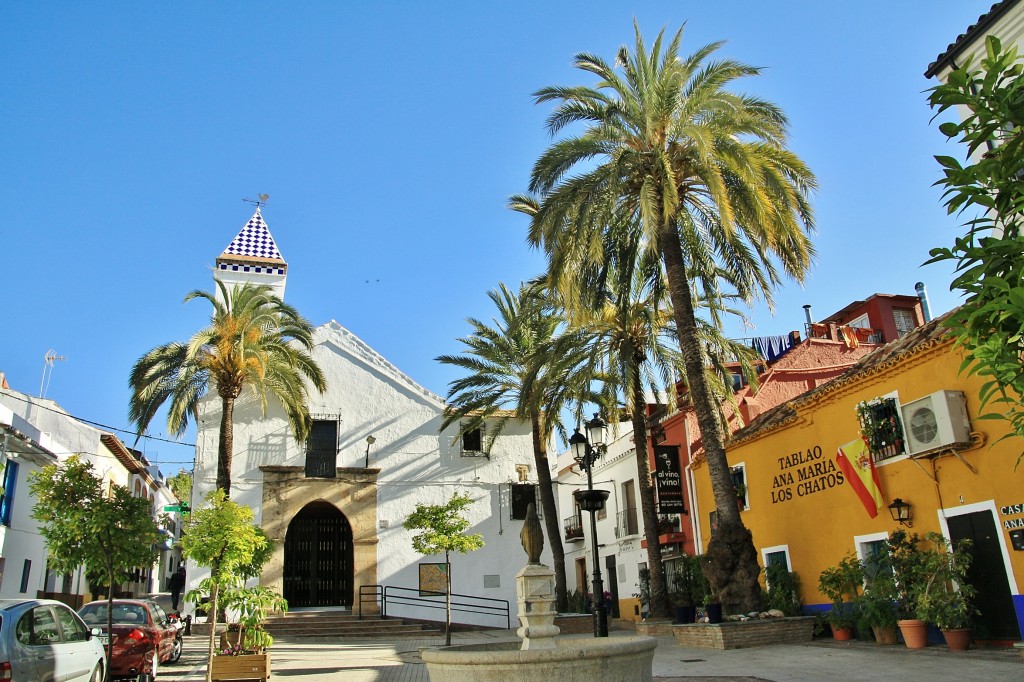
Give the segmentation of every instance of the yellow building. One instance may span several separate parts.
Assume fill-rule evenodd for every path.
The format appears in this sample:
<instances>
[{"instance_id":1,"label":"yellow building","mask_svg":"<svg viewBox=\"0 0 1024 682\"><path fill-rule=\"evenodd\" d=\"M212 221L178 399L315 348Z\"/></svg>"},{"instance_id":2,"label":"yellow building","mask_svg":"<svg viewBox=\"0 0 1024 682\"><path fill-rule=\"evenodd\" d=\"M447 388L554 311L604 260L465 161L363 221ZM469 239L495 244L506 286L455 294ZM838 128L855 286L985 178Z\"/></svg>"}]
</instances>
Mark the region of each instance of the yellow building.
<instances>
[{"instance_id":1,"label":"yellow building","mask_svg":"<svg viewBox=\"0 0 1024 682\"><path fill-rule=\"evenodd\" d=\"M1004 420L979 420L979 378L959 373L962 356L944 333L940 318L873 352L841 376L767 412L735 434L727 450L730 465L741 472L746 485L746 507L740 516L751 531L763 565L784 561L800 578L804 606L813 609L828 602L817 590L819 573L852 551L862 558L899 526L887 508L898 499L910 505L912 532L938 531L955 542L966 537L974 540L971 582L978 589L975 604L981 612L977 629L990 639L1019 640L1024 624L1024 600L1021 596L1019 577L1024 576L1024 465L1015 468L1024 445L1019 438L1000 439L1008 430ZM860 402L869 426L893 425L886 450L874 459L882 497L881 505L864 503L837 460L838 449L849 443L848 451L863 442L857 408ZM694 463L703 538L713 533L714 503L706 465Z\"/></svg>"}]
</instances>

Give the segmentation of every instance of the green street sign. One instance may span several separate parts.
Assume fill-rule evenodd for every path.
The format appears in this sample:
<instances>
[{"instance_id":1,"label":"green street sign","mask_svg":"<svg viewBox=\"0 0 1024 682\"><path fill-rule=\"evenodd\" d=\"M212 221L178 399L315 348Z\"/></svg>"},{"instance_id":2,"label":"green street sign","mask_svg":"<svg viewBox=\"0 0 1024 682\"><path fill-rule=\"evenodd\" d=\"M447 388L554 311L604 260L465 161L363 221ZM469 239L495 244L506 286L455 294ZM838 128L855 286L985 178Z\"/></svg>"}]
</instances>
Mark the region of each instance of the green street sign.
<instances>
[{"instance_id":1,"label":"green street sign","mask_svg":"<svg viewBox=\"0 0 1024 682\"><path fill-rule=\"evenodd\" d=\"M163 507L163 511L168 512L179 512L180 510L180 506L178 505L167 505Z\"/></svg>"}]
</instances>

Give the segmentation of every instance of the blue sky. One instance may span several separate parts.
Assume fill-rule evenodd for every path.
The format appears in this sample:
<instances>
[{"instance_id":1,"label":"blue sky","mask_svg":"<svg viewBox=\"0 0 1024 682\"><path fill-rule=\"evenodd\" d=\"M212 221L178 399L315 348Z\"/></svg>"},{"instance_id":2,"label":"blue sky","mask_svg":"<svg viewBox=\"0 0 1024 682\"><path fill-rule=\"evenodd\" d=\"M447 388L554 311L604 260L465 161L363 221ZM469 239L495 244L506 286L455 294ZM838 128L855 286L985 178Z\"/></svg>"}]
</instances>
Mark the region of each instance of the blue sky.
<instances>
[{"instance_id":1,"label":"blue sky","mask_svg":"<svg viewBox=\"0 0 1024 682\"><path fill-rule=\"evenodd\" d=\"M774 317L761 304L750 311L756 330L735 328L734 336L779 334L802 328L804 303L820 318L874 292L913 294L915 281L926 282L936 315L956 305L949 266L920 267L931 247L950 244L962 220L944 214L933 154L957 152L944 143L926 103L925 67L991 5L991 0L876 2L532 2L78 3L13 1L0 4L0 243L6 295L0 366L14 389L37 395L48 349L68 357L55 365L46 394L78 417L127 428L127 377L133 361L156 344L184 338L209 321L206 303L181 303L190 289L212 289L212 264L253 212L243 198L270 193L264 216L289 266L287 300L317 325L335 318L419 383L442 396L455 374L432 358L459 350L467 316L490 318L489 288L538 275L544 263L525 243L525 218L506 209L507 196L525 190L531 165L550 141L543 126L550 107L534 105L530 94L543 86L591 83L571 66L573 54L585 50L612 59L619 46L631 42L634 16L650 41L662 26L674 31L685 21L684 54L714 40L728 40L718 54L766 68L740 88L778 103L791 119L791 146L817 174L818 261L803 288L792 282L777 293ZM144 448L169 473L192 460L191 448L150 441Z\"/></svg>"}]
</instances>

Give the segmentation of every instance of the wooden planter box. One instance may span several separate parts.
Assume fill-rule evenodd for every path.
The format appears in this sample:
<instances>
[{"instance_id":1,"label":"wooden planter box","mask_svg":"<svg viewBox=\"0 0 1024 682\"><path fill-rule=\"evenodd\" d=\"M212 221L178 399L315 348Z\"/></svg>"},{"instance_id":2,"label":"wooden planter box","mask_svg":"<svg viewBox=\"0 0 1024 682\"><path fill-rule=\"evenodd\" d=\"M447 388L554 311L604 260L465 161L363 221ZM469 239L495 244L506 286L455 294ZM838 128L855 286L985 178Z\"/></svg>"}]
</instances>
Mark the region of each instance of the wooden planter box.
<instances>
[{"instance_id":1,"label":"wooden planter box","mask_svg":"<svg viewBox=\"0 0 1024 682\"><path fill-rule=\"evenodd\" d=\"M270 655L268 651L260 654L247 654L236 656L215 656L212 661L211 677L213 681L258 680L265 682L270 676Z\"/></svg>"}]
</instances>

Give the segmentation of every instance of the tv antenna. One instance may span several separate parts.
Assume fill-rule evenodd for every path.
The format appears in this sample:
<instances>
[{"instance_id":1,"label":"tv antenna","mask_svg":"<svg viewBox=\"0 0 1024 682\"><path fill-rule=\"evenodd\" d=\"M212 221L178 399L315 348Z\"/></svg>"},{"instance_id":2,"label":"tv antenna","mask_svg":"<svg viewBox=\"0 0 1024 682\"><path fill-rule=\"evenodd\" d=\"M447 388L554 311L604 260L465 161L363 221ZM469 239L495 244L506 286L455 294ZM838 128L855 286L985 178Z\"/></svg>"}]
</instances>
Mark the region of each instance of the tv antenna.
<instances>
[{"instance_id":1,"label":"tv antenna","mask_svg":"<svg viewBox=\"0 0 1024 682\"><path fill-rule=\"evenodd\" d=\"M55 361L59 360L64 361L68 360L67 356L59 355L52 349L49 349L44 356L44 364L39 394L39 398L44 398L49 385L49 381L52 377L52 373Z\"/></svg>"},{"instance_id":2,"label":"tv antenna","mask_svg":"<svg viewBox=\"0 0 1024 682\"><path fill-rule=\"evenodd\" d=\"M244 202L254 204L258 209L262 206L268 204L270 196L264 193L257 195L257 199L244 198L242 199Z\"/></svg>"}]
</instances>

